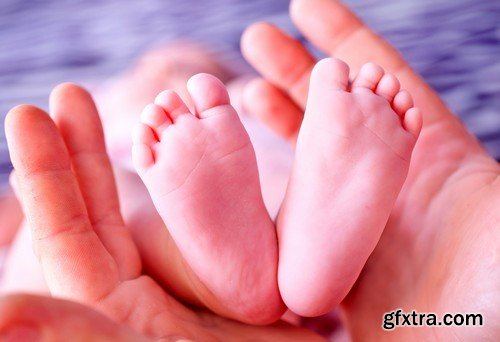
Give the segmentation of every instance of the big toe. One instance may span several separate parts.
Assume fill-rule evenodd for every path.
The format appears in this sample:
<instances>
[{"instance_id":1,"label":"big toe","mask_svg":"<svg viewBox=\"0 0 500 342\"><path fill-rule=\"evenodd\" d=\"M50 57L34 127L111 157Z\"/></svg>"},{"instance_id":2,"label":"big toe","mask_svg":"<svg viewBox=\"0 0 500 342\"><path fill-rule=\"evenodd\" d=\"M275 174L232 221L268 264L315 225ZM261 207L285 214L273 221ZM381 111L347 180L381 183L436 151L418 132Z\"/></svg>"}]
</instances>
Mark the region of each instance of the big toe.
<instances>
[{"instance_id":1,"label":"big toe","mask_svg":"<svg viewBox=\"0 0 500 342\"><path fill-rule=\"evenodd\" d=\"M191 77L187 84L187 88L194 103L197 116L201 118L209 117L214 114L210 109L221 106L228 105L230 104L229 96L225 86L219 79L211 75L202 73Z\"/></svg>"},{"instance_id":2,"label":"big toe","mask_svg":"<svg viewBox=\"0 0 500 342\"><path fill-rule=\"evenodd\" d=\"M325 58L317 63L313 69L311 76L311 88L315 88L318 87L322 89L337 90L341 90L345 91L347 89L349 81L349 66L344 62L335 58Z\"/></svg>"}]
</instances>

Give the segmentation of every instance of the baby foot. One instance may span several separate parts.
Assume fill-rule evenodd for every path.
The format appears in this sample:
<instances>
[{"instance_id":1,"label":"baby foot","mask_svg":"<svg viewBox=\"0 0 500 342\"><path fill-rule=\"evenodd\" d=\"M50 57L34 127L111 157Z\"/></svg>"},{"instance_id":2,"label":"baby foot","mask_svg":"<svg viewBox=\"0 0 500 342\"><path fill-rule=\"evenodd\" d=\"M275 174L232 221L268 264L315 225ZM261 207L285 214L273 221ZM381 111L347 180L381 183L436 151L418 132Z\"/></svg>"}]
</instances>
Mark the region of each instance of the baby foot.
<instances>
[{"instance_id":1,"label":"baby foot","mask_svg":"<svg viewBox=\"0 0 500 342\"><path fill-rule=\"evenodd\" d=\"M146 107L141 116L141 122L136 128L134 135L133 158L136 169L146 186L160 215L164 221L190 269L197 276L192 287L196 289L200 301L215 312L243 321L253 323L268 323L279 318L284 309L277 286L277 243L274 225L267 212L262 199L254 150L247 134L229 100L225 87L217 78L206 74L199 74L189 79L187 87L196 109L195 115L191 114L187 106L174 91L165 91L159 94L154 103Z\"/></svg>"},{"instance_id":2,"label":"baby foot","mask_svg":"<svg viewBox=\"0 0 500 342\"><path fill-rule=\"evenodd\" d=\"M366 64L352 84L352 91L348 92L349 68L345 63L335 59L325 59L317 64L312 73L307 108L297 142L296 158L286 197L278 219L278 228L280 261L278 275L280 290L286 305L293 311L304 316L314 316L326 313L339 303L349 291L379 239L407 175L412 151L420 131L422 120L420 110L413 108L412 99L408 92L400 90L399 81L375 64Z\"/></svg>"},{"instance_id":3,"label":"baby foot","mask_svg":"<svg viewBox=\"0 0 500 342\"><path fill-rule=\"evenodd\" d=\"M180 40L171 42L153 49L144 53L133 66L121 74L107 82L97 89L95 93L106 138L107 149L114 163L127 169L132 168L130 155L131 149L130 132L138 120L138 114L162 89L173 89L186 101L191 101L185 88L187 80L192 76L199 73L209 73L216 76L224 81L228 81L234 76L223 66L218 57L209 50L196 42L187 40ZM188 106L190 109L192 104L188 102Z\"/></svg>"}]
</instances>

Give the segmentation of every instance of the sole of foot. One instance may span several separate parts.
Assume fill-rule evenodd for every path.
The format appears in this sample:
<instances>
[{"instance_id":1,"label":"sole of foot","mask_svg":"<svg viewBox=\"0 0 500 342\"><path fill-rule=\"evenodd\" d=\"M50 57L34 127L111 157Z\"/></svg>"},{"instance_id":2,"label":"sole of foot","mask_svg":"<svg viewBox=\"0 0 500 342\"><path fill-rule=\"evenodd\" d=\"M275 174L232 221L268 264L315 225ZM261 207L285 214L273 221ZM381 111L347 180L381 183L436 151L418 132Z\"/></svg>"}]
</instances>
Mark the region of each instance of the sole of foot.
<instances>
[{"instance_id":1,"label":"sole of foot","mask_svg":"<svg viewBox=\"0 0 500 342\"><path fill-rule=\"evenodd\" d=\"M197 278L193 287L200 290L200 300L211 309L226 316L251 323L268 323L277 319L284 311L277 285L277 246L275 229L263 203L254 151L248 136L236 112L229 103L229 97L223 84L215 77L205 74L198 74L188 81L187 88L195 106L195 113L191 113L187 106L175 92L167 90L158 95L153 104L148 105L141 115L141 123L135 127L133 153L134 165L149 191L158 211L185 260Z\"/></svg>"},{"instance_id":2,"label":"sole of foot","mask_svg":"<svg viewBox=\"0 0 500 342\"><path fill-rule=\"evenodd\" d=\"M341 302L351 288L381 236L394 204L406 178L409 167L411 155L422 125L422 116L419 109L414 108L410 93L400 89L399 81L376 64L367 64L362 68L349 89L349 67L340 60L329 58L318 62L312 72L307 107L297 141L295 162L284 203L278 219L278 233L280 249L279 280L280 291L287 306L296 313L303 316L316 316L326 313Z\"/></svg>"}]
</instances>

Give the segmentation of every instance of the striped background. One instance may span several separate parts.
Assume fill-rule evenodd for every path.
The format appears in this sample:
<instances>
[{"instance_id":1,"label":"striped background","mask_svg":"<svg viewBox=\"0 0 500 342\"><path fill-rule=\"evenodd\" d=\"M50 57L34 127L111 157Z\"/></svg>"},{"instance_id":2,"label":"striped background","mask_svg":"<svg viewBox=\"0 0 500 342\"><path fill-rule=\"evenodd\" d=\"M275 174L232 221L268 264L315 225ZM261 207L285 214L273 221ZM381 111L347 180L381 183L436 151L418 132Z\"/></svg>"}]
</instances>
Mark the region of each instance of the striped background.
<instances>
[{"instance_id":1,"label":"striped background","mask_svg":"<svg viewBox=\"0 0 500 342\"><path fill-rule=\"evenodd\" d=\"M0 136L0 184L10 169L3 131L3 117L10 107L19 103L32 103L46 108L48 93L53 86L62 81L74 81L89 86L96 85L127 67L135 58L152 45L182 37L189 37L207 42L237 70L243 73L250 70L239 54L239 38L246 25L258 20L269 20L297 35L287 16L288 0L213 0L209 1L183 0L114 1L82 0L67 1L61 0L1 0L0 5L0 109L2 126ZM500 157L500 0L347 0L348 4L370 25L393 43L434 88L438 90L449 105L496 158Z\"/></svg>"}]
</instances>

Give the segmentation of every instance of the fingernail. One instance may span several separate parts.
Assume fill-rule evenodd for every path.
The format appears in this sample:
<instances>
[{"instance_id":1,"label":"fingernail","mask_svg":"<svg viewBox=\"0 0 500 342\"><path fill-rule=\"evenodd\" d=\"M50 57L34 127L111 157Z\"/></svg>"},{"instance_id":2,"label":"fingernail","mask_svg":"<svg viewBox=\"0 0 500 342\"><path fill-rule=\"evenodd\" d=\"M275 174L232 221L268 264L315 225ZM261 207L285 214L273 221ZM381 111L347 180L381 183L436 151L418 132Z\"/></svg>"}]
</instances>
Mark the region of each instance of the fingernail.
<instances>
[{"instance_id":1,"label":"fingernail","mask_svg":"<svg viewBox=\"0 0 500 342\"><path fill-rule=\"evenodd\" d=\"M34 341L41 341L41 335L39 330L36 326L23 324L15 325L10 327L4 332L0 336L0 341L5 342Z\"/></svg>"}]
</instances>

